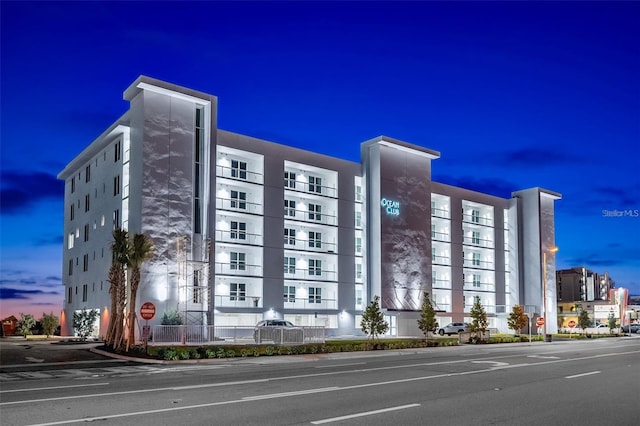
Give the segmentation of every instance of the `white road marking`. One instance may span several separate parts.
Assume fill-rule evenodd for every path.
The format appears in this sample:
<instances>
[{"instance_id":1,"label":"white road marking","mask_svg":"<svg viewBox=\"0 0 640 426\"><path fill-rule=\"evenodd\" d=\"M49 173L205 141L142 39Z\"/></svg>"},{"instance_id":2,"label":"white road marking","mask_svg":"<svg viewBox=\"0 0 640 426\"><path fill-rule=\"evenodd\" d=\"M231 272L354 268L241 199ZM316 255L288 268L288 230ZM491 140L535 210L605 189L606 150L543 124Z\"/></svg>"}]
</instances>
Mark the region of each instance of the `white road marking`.
<instances>
[{"instance_id":1,"label":"white road marking","mask_svg":"<svg viewBox=\"0 0 640 426\"><path fill-rule=\"evenodd\" d=\"M281 393L274 394L260 395L247 397L243 397L242 400L258 400L279 398L286 397L309 394L326 392L335 391L341 389L338 387L329 387L327 388L321 388L311 389Z\"/></svg>"},{"instance_id":2,"label":"white road marking","mask_svg":"<svg viewBox=\"0 0 640 426\"><path fill-rule=\"evenodd\" d=\"M481 364L493 364L493 367L504 367L509 365L509 363L496 361L490 361L486 360L488 361L471 361L472 363Z\"/></svg>"},{"instance_id":3,"label":"white road marking","mask_svg":"<svg viewBox=\"0 0 640 426\"><path fill-rule=\"evenodd\" d=\"M530 355L527 357L532 358L550 359L559 359L561 358L556 356L552 356L534 355Z\"/></svg>"},{"instance_id":4,"label":"white road marking","mask_svg":"<svg viewBox=\"0 0 640 426\"><path fill-rule=\"evenodd\" d=\"M583 373L575 375L569 376L565 376L566 379L569 379L581 377L596 374L598 374L602 371L593 371L591 372Z\"/></svg>"},{"instance_id":5,"label":"white road marking","mask_svg":"<svg viewBox=\"0 0 640 426\"><path fill-rule=\"evenodd\" d=\"M103 386L111 384L106 382L104 383L98 383L78 385L59 386L53 387L29 388L24 389L4 390L0 390L0 393L27 392L32 391L50 390L57 389L64 389L81 387L98 386Z\"/></svg>"},{"instance_id":6,"label":"white road marking","mask_svg":"<svg viewBox=\"0 0 640 426\"><path fill-rule=\"evenodd\" d=\"M316 369L328 368L341 367L359 365L364 365L367 363L363 362L358 362L360 363L351 363L343 364L331 365L319 366L315 366Z\"/></svg>"},{"instance_id":7,"label":"white road marking","mask_svg":"<svg viewBox=\"0 0 640 426\"><path fill-rule=\"evenodd\" d=\"M312 421L311 424L321 424L328 423L360 417L394 411L420 406L420 404L409 404L407 405L399 406L359 413L332 418L325 419L316 421Z\"/></svg>"}]
</instances>

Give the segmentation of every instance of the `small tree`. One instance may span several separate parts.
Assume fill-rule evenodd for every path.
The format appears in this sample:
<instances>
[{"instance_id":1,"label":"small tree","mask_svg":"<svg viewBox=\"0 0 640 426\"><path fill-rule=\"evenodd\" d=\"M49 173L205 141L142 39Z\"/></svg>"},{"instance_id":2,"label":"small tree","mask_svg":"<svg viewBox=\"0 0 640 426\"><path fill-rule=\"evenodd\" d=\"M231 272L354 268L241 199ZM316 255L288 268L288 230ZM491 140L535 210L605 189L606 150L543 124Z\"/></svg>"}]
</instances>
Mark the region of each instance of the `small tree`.
<instances>
[{"instance_id":1,"label":"small tree","mask_svg":"<svg viewBox=\"0 0 640 426\"><path fill-rule=\"evenodd\" d=\"M182 318L177 310L169 310L171 311L166 311L163 316L161 321L161 325L182 325L183 323Z\"/></svg>"},{"instance_id":2,"label":"small tree","mask_svg":"<svg viewBox=\"0 0 640 426\"><path fill-rule=\"evenodd\" d=\"M48 315L43 313L41 321L43 329L43 333L49 337L55 333L59 323L58 317L57 317L51 313Z\"/></svg>"},{"instance_id":3,"label":"small tree","mask_svg":"<svg viewBox=\"0 0 640 426\"><path fill-rule=\"evenodd\" d=\"M583 309L581 309L578 315L578 325L583 331L583 333L585 333L585 329L589 327L591 320L587 311Z\"/></svg>"},{"instance_id":4,"label":"small tree","mask_svg":"<svg viewBox=\"0 0 640 426\"><path fill-rule=\"evenodd\" d=\"M507 322L508 327L514 331L516 335L520 333L522 329L526 326L528 322L528 318L522 305L515 305L509 315Z\"/></svg>"},{"instance_id":5,"label":"small tree","mask_svg":"<svg viewBox=\"0 0 640 426\"><path fill-rule=\"evenodd\" d=\"M607 323L610 333L613 333L613 328L614 330L617 326L617 322L613 312L611 312L608 317L608 323Z\"/></svg>"},{"instance_id":6,"label":"small tree","mask_svg":"<svg viewBox=\"0 0 640 426\"><path fill-rule=\"evenodd\" d=\"M94 327L95 322L99 315L97 310L90 309L88 310L76 311L73 315L73 327L81 341L86 341L88 337L93 333Z\"/></svg>"},{"instance_id":7,"label":"small tree","mask_svg":"<svg viewBox=\"0 0 640 426\"><path fill-rule=\"evenodd\" d=\"M384 316L379 307L379 301L380 297L376 295L364 311L360 325L362 331L368 335L370 339L374 340L378 336L387 332L389 327L387 322L384 320Z\"/></svg>"},{"instance_id":8,"label":"small tree","mask_svg":"<svg viewBox=\"0 0 640 426\"><path fill-rule=\"evenodd\" d=\"M421 316L418 320L418 326L425 336L425 340L427 340L429 332L433 333L438 329L438 325L435 314L435 310L429 297L429 293L425 292L424 291L421 312Z\"/></svg>"},{"instance_id":9,"label":"small tree","mask_svg":"<svg viewBox=\"0 0 640 426\"><path fill-rule=\"evenodd\" d=\"M470 331L476 333L476 339L481 340L488 327L488 321L487 314L484 308L480 302L480 298L476 295L475 300L470 312L470 315L472 319L472 323L470 325Z\"/></svg>"},{"instance_id":10,"label":"small tree","mask_svg":"<svg viewBox=\"0 0 640 426\"><path fill-rule=\"evenodd\" d=\"M32 334L31 329L35 326L36 322L33 315L29 314L20 313L21 319L16 323L17 329L17 334L25 336Z\"/></svg>"}]
</instances>

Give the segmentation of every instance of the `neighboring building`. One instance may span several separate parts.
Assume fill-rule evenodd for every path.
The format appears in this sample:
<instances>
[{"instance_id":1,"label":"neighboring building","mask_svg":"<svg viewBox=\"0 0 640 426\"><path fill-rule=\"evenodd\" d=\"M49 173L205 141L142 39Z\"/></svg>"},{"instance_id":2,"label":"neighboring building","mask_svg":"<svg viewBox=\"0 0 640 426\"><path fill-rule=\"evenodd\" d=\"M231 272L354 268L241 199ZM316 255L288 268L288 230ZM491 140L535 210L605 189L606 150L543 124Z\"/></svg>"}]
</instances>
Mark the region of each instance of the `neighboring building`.
<instances>
[{"instance_id":1,"label":"neighboring building","mask_svg":"<svg viewBox=\"0 0 640 426\"><path fill-rule=\"evenodd\" d=\"M283 318L299 325L325 325L330 335L358 335L361 313L374 295L379 295L393 335L421 335L416 323L423 293L428 291L436 305L439 322L467 321L475 297L479 297L490 317L490 327L507 331L506 318L514 304L526 305L529 312L556 312L555 259L551 253L554 246L554 203L561 195L539 188L522 190L505 199L431 181L431 162L441 157L438 152L383 136L361 144L361 164L221 130L217 126L217 97L142 76L123 93L131 108L64 168L58 177L65 181L63 283L66 288L62 326L63 334L73 333L69 319L78 308L100 309L100 335L104 334L111 313L107 273L111 260L110 247L112 229L121 227L132 233L145 233L153 239L157 255L144 265L137 303L153 302L158 309L152 324L158 324L164 312L177 309L189 324L213 324L217 326L252 326L264 318ZM555 333L555 324L546 331Z\"/></svg>"},{"instance_id":2,"label":"neighboring building","mask_svg":"<svg viewBox=\"0 0 640 426\"><path fill-rule=\"evenodd\" d=\"M14 315L12 315L2 320L2 336L14 336L16 332L18 320Z\"/></svg>"},{"instance_id":3,"label":"neighboring building","mask_svg":"<svg viewBox=\"0 0 640 426\"><path fill-rule=\"evenodd\" d=\"M584 267L573 267L573 268L556 271L556 290L558 302L606 301L610 299L610 292L614 289L615 283L611 278L607 272L600 274L592 271Z\"/></svg>"}]
</instances>

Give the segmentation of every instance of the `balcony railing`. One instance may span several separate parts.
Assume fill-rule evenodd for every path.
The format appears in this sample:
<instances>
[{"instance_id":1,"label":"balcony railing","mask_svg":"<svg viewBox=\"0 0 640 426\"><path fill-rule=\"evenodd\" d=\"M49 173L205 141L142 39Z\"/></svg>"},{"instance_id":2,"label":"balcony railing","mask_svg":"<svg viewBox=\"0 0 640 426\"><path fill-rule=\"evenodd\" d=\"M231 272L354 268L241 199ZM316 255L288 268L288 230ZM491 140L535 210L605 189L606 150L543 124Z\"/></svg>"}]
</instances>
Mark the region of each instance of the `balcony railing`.
<instances>
[{"instance_id":1,"label":"balcony railing","mask_svg":"<svg viewBox=\"0 0 640 426\"><path fill-rule=\"evenodd\" d=\"M262 299L260 296L234 295L236 296L228 295L217 295L214 297L215 303L215 307L226 307L249 308L262 308Z\"/></svg>"},{"instance_id":2,"label":"balcony railing","mask_svg":"<svg viewBox=\"0 0 640 426\"><path fill-rule=\"evenodd\" d=\"M285 297L284 306L285 309L303 309L307 310L330 309L337 309L338 307L337 300L333 299L327 299L323 298L318 301L316 300L310 301L310 297L304 298L295 298L295 301L290 301L291 299Z\"/></svg>"},{"instance_id":3,"label":"balcony railing","mask_svg":"<svg viewBox=\"0 0 640 426\"><path fill-rule=\"evenodd\" d=\"M436 231L431 231L431 237L433 241L438 241L449 242L450 238L449 233Z\"/></svg>"},{"instance_id":4,"label":"balcony railing","mask_svg":"<svg viewBox=\"0 0 640 426\"><path fill-rule=\"evenodd\" d=\"M290 268L286 267L284 269L284 277L287 279L307 279L312 280L333 281L337 281L337 272L328 270L315 270L311 271L307 268L301 269L296 269L292 271Z\"/></svg>"},{"instance_id":5,"label":"balcony railing","mask_svg":"<svg viewBox=\"0 0 640 426\"><path fill-rule=\"evenodd\" d=\"M446 256L438 255L432 255L432 264L447 265L451 264L450 263L450 257Z\"/></svg>"},{"instance_id":6,"label":"balcony railing","mask_svg":"<svg viewBox=\"0 0 640 426\"><path fill-rule=\"evenodd\" d=\"M264 183L263 182L263 175L259 173L248 170L243 170L217 165L216 168L216 176L226 178L260 184Z\"/></svg>"},{"instance_id":7,"label":"balcony railing","mask_svg":"<svg viewBox=\"0 0 640 426\"><path fill-rule=\"evenodd\" d=\"M337 244L323 241L320 241L319 246L317 248L318 243L314 242L312 247L309 243L309 240L303 240L295 238L284 237L284 249L301 250L319 252L335 253L337 249ZM288 244L293 240L294 244Z\"/></svg>"},{"instance_id":8,"label":"balcony railing","mask_svg":"<svg viewBox=\"0 0 640 426\"><path fill-rule=\"evenodd\" d=\"M285 190L290 190L300 192L317 195L321 195L330 197L335 198L337 197L337 190L335 187L323 186L325 185L310 184L307 182L295 181L294 185L289 184L289 186L285 185ZM316 191L319 187L320 192ZM309 189L313 188L313 190Z\"/></svg>"},{"instance_id":9,"label":"balcony railing","mask_svg":"<svg viewBox=\"0 0 640 426\"><path fill-rule=\"evenodd\" d=\"M450 215L448 210L439 208L432 208L431 211L431 215L432 217L436 217L448 219L450 218Z\"/></svg>"},{"instance_id":10,"label":"balcony railing","mask_svg":"<svg viewBox=\"0 0 640 426\"><path fill-rule=\"evenodd\" d=\"M249 233L245 231L237 230L216 230L216 241L223 242L227 242L240 244L261 245L263 244L263 237L261 234Z\"/></svg>"},{"instance_id":11,"label":"balcony railing","mask_svg":"<svg viewBox=\"0 0 640 426\"><path fill-rule=\"evenodd\" d=\"M494 242L493 240L480 238L472 237L465 236L463 239L463 243L467 245L471 245L479 247L492 248L494 247Z\"/></svg>"},{"instance_id":12,"label":"balcony railing","mask_svg":"<svg viewBox=\"0 0 640 426\"><path fill-rule=\"evenodd\" d=\"M249 264L240 262L236 263L229 263L215 262L215 273L218 274L235 275L239 275L262 276L263 266L259 265Z\"/></svg>"},{"instance_id":13,"label":"balcony railing","mask_svg":"<svg viewBox=\"0 0 640 426\"><path fill-rule=\"evenodd\" d=\"M337 217L334 215L330 215L326 213L310 212L312 211L306 210L284 208L284 215L285 219L289 219L302 221L319 224L332 225L337 225Z\"/></svg>"},{"instance_id":14,"label":"balcony railing","mask_svg":"<svg viewBox=\"0 0 640 426\"><path fill-rule=\"evenodd\" d=\"M216 197L216 209L235 211L256 214L262 214L263 208L262 204L246 200L228 198Z\"/></svg>"},{"instance_id":15,"label":"balcony railing","mask_svg":"<svg viewBox=\"0 0 640 426\"><path fill-rule=\"evenodd\" d=\"M485 283L475 284L472 282L464 282L463 288L464 290L477 291L484 291L491 292L495 291L495 285L492 283Z\"/></svg>"},{"instance_id":16,"label":"balcony railing","mask_svg":"<svg viewBox=\"0 0 640 426\"><path fill-rule=\"evenodd\" d=\"M488 261L465 259L463 265L465 267L474 268L485 269L489 269L493 270L494 268L494 262Z\"/></svg>"},{"instance_id":17,"label":"balcony railing","mask_svg":"<svg viewBox=\"0 0 640 426\"><path fill-rule=\"evenodd\" d=\"M489 218L467 214L463 214L463 222L477 224L485 226L493 226L494 222L492 218Z\"/></svg>"},{"instance_id":18,"label":"balcony railing","mask_svg":"<svg viewBox=\"0 0 640 426\"><path fill-rule=\"evenodd\" d=\"M433 283L432 286L438 288L443 288L450 289L451 287L451 280L449 279L441 279L435 278L437 279L433 279Z\"/></svg>"}]
</instances>

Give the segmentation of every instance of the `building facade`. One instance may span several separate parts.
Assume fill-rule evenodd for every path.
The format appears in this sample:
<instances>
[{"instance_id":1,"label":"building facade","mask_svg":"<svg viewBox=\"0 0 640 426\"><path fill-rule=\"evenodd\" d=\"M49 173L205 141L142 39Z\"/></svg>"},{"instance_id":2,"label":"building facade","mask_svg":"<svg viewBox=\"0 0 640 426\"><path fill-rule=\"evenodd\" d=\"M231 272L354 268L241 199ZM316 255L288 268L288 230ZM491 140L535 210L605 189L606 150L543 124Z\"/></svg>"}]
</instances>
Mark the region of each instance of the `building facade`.
<instances>
[{"instance_id":1,"label":"building facade","mask_svg":"<svg viewBox=\"0 0 640 426\"><path fill-rule=\"evenodd\" d=\"M615 283L611 278L607 272L601 274L592 271L584 267L572 267L574 268L560 270L556 271L557 298L559 302L605 301L611 300L611 291L614 290Z\"/></svg>"},{"instance_id":2,"label":"building facade","mask_svg":"<svg viewBox=\"0 0 640 426\"><path fill-rule=\"evenodd\" d=\"M63 276L65 295L62 333L73 334L71 319L74 311L89 308L101 311L97 334L104 335L111 313L107 274L111 261L110 244L114 228L149 235L155 244L155 256L144 265L137 303L153 302L159 311L152 323L158 323L164 312L178 311L186 323L222 326L252 326L265 318L283 318L302 326L326 326L329 335L358 335L361 314L370 300L378 294L393 335L420 335L416 322L424 293L430 293L440 324L466 320L477 296L489 314L490 327L507 332L506 317L516 303L539 315L556 311L554 241L554 203L561 195L538 187L519 191L507 199L431 181L432 161L440 159L440 152L383 136L361 143L361 164L217 129L217 97L143 76L123 92L130 109L65 167L58 177L65 181ZM555 325L549 323L548 333L555 332Z\"/></svg>"}]
</instances>

